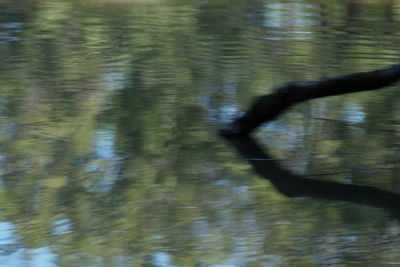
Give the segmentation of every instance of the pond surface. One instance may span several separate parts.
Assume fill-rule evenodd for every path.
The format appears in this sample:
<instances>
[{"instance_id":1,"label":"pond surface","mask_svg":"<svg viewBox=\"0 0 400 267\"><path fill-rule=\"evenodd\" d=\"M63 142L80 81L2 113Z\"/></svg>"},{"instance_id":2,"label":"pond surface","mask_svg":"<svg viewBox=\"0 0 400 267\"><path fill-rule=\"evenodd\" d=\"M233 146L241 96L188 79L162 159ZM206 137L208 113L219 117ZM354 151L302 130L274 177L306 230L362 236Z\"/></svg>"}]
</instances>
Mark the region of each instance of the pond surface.
<instances>
[{"instance_id":1,"label":"pond surface","mask_svg":"<svg viewBox=\"0 0 400 267\"><path fill-rule=\"evenodd\" d=\"M166 267L175 266L218 267L251 266L400 266L400 209L397 205L400 197L400 84L381 90L314 100L293 107L275 121L265 124L254 133L257 146L250 139L247 148L268 153L269 160L257 160L241 155L229 142L217 136L216 132L245 110L255 96L269 93L284 83L372 70L398 64L400 52L400 1L342 0L329 1L299 0L170 1L166 0L138 1L74 0L36 1L0 1L0 266L143 266ZM263 170L256 173L251 164Z\"/></svg>"}]
</instances>

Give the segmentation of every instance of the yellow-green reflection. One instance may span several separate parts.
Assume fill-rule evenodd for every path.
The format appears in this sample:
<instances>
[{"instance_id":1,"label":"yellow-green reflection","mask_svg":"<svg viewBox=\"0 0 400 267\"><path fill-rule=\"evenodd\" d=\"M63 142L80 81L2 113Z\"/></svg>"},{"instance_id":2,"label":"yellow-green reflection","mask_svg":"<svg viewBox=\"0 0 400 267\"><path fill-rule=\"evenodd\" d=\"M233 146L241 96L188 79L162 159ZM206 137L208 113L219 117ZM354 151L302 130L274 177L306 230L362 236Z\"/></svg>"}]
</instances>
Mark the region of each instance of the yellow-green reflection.
<instances>
[{"instance_id":1,"label":"yellow-green reflection","mask_svg":"<svg viewBox=\"0 0 400 267\"><path fill-rule=\"evenodd\" d=\"M267 182L254 175L249 166L226 143L215 136L215 131L247 106L252 98L288 81L309 79L374 69L398 62L400 1L333 1L325 2L310 0L284 1L251 0L221 1L160 1L11 1L0 4L0 160L1 167L0 205L0 266L30 266L173 266L218 265L233 266L322 266L326 264L377 266L399 262L398 222L379 209L347 203L287 198L281 195ZM399 193L398 169L399 127L398 90L392 89L313 101L294 108L277 121L267 125L258 131L258 138L269 146L275 157L284 159L281 164L300 174L324 180L374 186Z\"/></svg>"}]
</instances>

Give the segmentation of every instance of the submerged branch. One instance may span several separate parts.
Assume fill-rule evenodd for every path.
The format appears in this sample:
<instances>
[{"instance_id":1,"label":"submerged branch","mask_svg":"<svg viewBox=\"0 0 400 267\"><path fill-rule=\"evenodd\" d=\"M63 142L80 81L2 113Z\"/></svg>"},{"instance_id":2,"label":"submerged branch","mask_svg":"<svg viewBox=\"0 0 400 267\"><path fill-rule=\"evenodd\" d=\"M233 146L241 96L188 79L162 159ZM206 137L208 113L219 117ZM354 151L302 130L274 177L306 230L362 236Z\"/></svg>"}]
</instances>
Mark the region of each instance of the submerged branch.
<instances>
[{"instance_id":1,"label":"submerged branch","mask_svg":"<svg viewBox=\"0 0 400 267\"><path fill-rule=\"evenodd\" d=\"M350 93L373 90L387 86L395 82L400 79L400 64L389 68L372 71L353 74L310 81L298 82L292 82L279 87L275 93L259 97L245 114L237 119L219 133L224 136L245 136L249 134L262 123L273 119L289 107L295 104L306 100L323 97Z\"/></svg>"}]
</instances>

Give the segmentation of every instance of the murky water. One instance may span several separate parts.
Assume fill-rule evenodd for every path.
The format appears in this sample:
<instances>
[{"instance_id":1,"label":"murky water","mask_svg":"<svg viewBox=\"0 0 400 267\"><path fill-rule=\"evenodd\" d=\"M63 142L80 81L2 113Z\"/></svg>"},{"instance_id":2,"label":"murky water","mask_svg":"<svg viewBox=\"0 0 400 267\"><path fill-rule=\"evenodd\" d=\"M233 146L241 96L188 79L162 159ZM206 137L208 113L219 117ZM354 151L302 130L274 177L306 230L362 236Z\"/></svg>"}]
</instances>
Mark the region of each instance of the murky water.
<instances>
[{"instance_id":1,"label":"murky water","mask_svg":"<svg viewBox=\"0 0 400 267\"><path fill-rule=\"evenodd\" d=\"M217 136L216 132L247 108L253 97L271 92L278 86L289 81L312 79L380 68L398 63L400 52L400 1L337 0L333 1L299 0L172 1L167 0L137 1L0 1L0 266L198 266L400 266L400 230L398 201L400 197L400 85L381 90L310 101L292 108L276 121L263 125L254 135L257 145L248 140L242 155L228 142Z\"/></svg>"}]
</instances>

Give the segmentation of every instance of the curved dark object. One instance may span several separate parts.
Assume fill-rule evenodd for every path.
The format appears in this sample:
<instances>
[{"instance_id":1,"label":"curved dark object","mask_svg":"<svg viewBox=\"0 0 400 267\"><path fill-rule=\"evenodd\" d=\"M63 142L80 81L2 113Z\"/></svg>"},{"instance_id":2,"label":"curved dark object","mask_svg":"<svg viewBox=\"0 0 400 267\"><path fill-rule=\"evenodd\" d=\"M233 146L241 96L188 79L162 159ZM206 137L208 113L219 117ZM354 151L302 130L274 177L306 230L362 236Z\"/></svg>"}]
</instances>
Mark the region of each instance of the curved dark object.
<instances>
[{"instance_id":1,"label":"curved dark object","mask_svg":"<svg viewBox=\"0 0 400 267\"><path fill-rule=\"evenodd\" d=\"M400 79L400 65L395 65L389 68L377 70L369 72L365 72L317 80L301 82L292 82L279 87L275 93L259 97L245 114L237 119L224 129L220 130L220 134L224 136L245 136L249 134L262 123L273 119L289 107L294 104L310 99L356 92L366 91L378 89L389 85Z\"/></svg>"},{"instance_id":2,"label":"curved dark object","mask_svg":"<svg viewBox=\"0 0 400 267\"><path fill-rule=\"evenodd\" d=\"M257 143L248 137L239 137L237 138L226 138L234 148L238 151L241 156L249 162L258 174L272 183L280 193L289 197L308 197L324 199L344 201L381 208L400 219L400 194L395 193L368 186L363 186L330 182L304 178L303 176L295 174L283 168L272 159L265 150L263 151Z\"/></svg>"}]
</instances>

